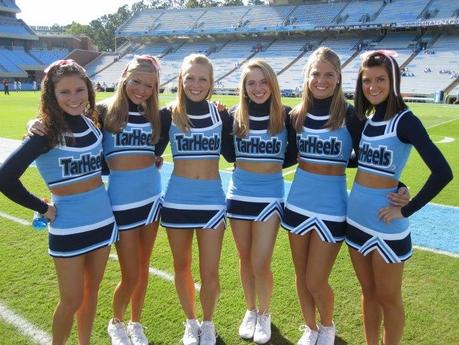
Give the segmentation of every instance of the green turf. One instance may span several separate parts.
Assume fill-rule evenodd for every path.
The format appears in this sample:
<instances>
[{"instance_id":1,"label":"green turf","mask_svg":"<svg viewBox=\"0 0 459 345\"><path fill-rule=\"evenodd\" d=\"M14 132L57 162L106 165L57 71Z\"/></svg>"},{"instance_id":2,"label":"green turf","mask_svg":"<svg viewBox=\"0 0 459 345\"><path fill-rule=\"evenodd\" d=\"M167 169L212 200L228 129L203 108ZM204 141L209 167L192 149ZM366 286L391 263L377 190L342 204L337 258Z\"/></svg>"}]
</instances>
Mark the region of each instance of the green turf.
<instances>
[{"instance_id":1,"label":"green turf","mask_svg":"<svg viewBox=\"0 0 459 345\"><path fill-rule=\"evenodd\" d=\"M411 345L454 344L459 340L459 316L457 309L459 298L459 259L437 254L415 250L414 256L406 265L404 281L404 296L406 311L406 327L402 343ZM21 316L47 332L51 332L51 317L58 298L56 282L52 261L47 254L47 235L43 232L36 232L28 226L23 226L0 217L0 248L1 258L0 301ZM272 305L273 323L273 335L272 344L295 344L301 334L298 328L302 320L296 300L294 285L294 275L286 232L280 230L273 258L273 268L275 283ZM218 344L249 344L237 337L237 328L244 311L243 297L238 275L238 259L231 231L226 231L220 270L222 292L215 319L220 338ZM178 344L182 333L183 316L172 284L155 276L151 278L144 311L143 322L148 328L146 332L152 344ZM363 338L359 304L359 288L348 257L347 248L342 248L330 279L336 295L335 321L338 328L338 339L336 344L363 344ZM446 136L457 139L451 144L439 144L458 177L459 120L433 127L446 121L459 119L459 107L449 106L413 104L412 108L421 118L434 141ZM7 97L0 94L0 136L18 139L23 135L25 122L36 114L38 94L22 93ZM110 343L106 334L106 324L111 315L111 296L119 278L119 267L116 261L110 260L101 286L99 305L92 344L101 345ZM160 229L150 266L171 273L173 272L170 252L164 230ZM414 151L402 180L410 186L413 194L421 186L428 173ZM0 316L0 344L33 344L17 330L3 321ZM46 189L36 169L28 169L21 181L37 195L46 195ZM27 220L32 217L32 212L16 205L0 194L0 211ZM457 178L435 201L440 203L459 206ZM213 97L230 106L238 102L236 97ZM198 280L196 249L194 250L193 272ZM295 105L299 99L285 99L286 104ZM174 98L170 96L161 98L163 105ZM75 331L69 344L76 344ZM99 93L98 100L109 95ZM350 181L353 174L350 170L348 174ZM198 316L202 315L198 306ZM228 165L222 162L222 168Z\"/></svg>"}]
</instances>

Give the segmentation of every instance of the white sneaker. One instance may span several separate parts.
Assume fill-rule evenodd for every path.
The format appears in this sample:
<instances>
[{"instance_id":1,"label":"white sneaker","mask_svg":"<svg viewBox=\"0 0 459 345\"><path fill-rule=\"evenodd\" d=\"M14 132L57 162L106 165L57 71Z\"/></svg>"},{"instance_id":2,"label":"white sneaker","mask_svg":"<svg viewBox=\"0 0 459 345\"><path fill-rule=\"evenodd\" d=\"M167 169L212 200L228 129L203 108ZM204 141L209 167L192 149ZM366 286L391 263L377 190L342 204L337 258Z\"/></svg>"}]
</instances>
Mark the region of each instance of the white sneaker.
<instances>
[{"instance_id":1,"label":"white sneaker","mask_svg":"<svg viewBox=\"0 0 459 345\"><path fill-rule=\"evenodd\" d=\"M185 323L185 329L184 334L182 339L183 345L199 345L199 338L200 326L196 319L187 319Z\"/></svg>"},{"instance_id":2,"label":"white sneaker","mask_svg":"<svg viewBox=\"0 0 459 345\"><path fill-rule=\"evenodd\" d=\"M148 345L149 343L147 338L144 333L144 329L142 325L141 324L137 322L133 322L129 321L127 328L127 333L130 338L132 345Z\"/></svg>"},{"instance_id":3,"label":"white sneaker","mask_svg":"<svg viewBox=\"0 0 459 345\"><path fill-rule=\"evenodd\" d=\"M216 333L214 323L211 321L203 321L201 325L200 332L200 340L199 344L202 345L215 345L216 343Z\"/></svg>"},{"instance_id":4,"label":"white sneaker","mask_svg":"<svg viewBox=\"0 0 459 345\"><path fill-rule=\"evenodd\" d=\"M307 325L305 325L300 327L300 330L304 331L303 335L302 336L297 343L297 345L316 345L318 337L319 337L319 331L310 329Z\"/></svg>"},{"instance_id":5,"label":"white sneaker","mask_svg":"<svg viewBox=\"0 0 459 345\"><path fill-rule=\"evenodd\" d=\"M240 325L239 330L239 336L244 339L249 339L253 338L257 321L257 312L255 311L246 310L245 316L244 317Z\"/></svg>"},{"instance_id":6,"label":"white sneaker","mask_svg":"<svg viewBox=\"0 0 459 345\"><path fill-rule=\"evenodd\" d=\"M111 319L108 324L107 329L108 334L111 338L111 344L114 345L131 345L131 343L128 337L127 333L126 328L123 322L122 322L117 319Z\"/></svg>"},{"instance_id":7,"label":"white sneaker","mask_svg":"<svg viewBox=\"0 0 459 345\"><path fill-rule=\"evenodd\" d=\"M270 340L271 336L271 315L269 314L258 314L257 316L257 320L254 334L253 339L254 342L258 344L264 344L268 342Z\"/></svg>"},{"instance_id":8,"label":"white sneaker","mask_svg":"<svg viewBox=\"0 0 459 345\"><path fill-rule=\"evenodd\" d=\"M333 345L335 341L336 328L334 323L331 324L333 325L325 327L321 324L319 324L319 334L317 342L317 345Z\"/></svg>"}]
</instances>

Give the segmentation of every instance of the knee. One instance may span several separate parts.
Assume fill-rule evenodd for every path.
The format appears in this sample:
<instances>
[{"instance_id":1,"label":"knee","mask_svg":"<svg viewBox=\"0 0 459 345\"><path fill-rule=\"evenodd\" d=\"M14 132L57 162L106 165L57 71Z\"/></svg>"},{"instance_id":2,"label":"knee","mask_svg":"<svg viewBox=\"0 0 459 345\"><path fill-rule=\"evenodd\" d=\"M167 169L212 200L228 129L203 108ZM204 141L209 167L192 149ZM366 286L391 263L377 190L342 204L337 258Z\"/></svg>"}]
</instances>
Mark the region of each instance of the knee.
<instances>
[{"instance_id":1,"label":"knee","mask_svg":"<svg viewBox=\"0 0 459 345\"><path fill-rule=\"evenodd\" d=\"M218 270L204 270L206 271L200 273L200 276L202 284L212 288L219 288L219 277Z\"/></svg>"},{"instance_id":2,"label":"knee","mask_svg":"<svg viewBox=\"0 0 459 345\"><path fill-rule=\"evenodd\" d=\"M385 291L381 289L377 289L375 293L375 297L376 299L383 309L392 308L401 305L401 294L395 291Z\"/></svg>"},{"instance_id":3,"label":"knee","mask_svg":"<svg viewBox=\"0 0 459 345\"><path fill-rule=\"evenodd\" d=\"M62 308L68 313L73 315L79 308L81 305L83 301L83 291L79 292L81 293L77 293L70 295L63 296L60 298L59 305Z\"/></svg>"},{"instance_id":4,"label":"knee","mask_svg":"<svg viewBox=\"0 0 459 345\"><path fill-rule=\"evenodd\" d=\"M176 275L180 275L189 274L191 271L191 260L181 259L174 259L174 271Z\"/></svg>"},{"instance_id":5,"label":"knee","mask_svg":"<svg viewBox=\"0 0 459 345\"><path fill-rule=\"evenodd\" d=\"M130 290L134 289L137 284L139 276L139 271L137 270L128 270L130 271L123 272L121 279L121 284L126 288Z\"/></svg>"},{"instance_id":6,"label":"knee","mask_svg":"<svg viewBox=\"0 0 459 345\"><path fill-rule=\"evenodd\" d=\"M252 267L253 273L255 277L263 277L267 275L271 275L272 274L271 269L271 265L270 261L266 260L260 260L256 261L252 261Z\"/></svg>"},{"instance_id":7,"label":"knee","mask_svg":"<svg viewBox=\"0 0 459 345\"><path fill-rule=\"evenodd\" d=\"M250 266L251 266L251 257L250 252L246 251L238 251L238 254L240 261L243 265Z\"/></svg>"},{"instance_id":8,"label":"knee","mask_svg":"<svg viewBox=\"0 0 459 345\"><path fill-rule=\"evenodd\" d=\"M314 279L308 278L310 279L306 279L306 287L309 292L313 295L318 295L323 292L325 291L329 288L328 281L323 281L318 279Z\"/></svg>"}]
</instances>

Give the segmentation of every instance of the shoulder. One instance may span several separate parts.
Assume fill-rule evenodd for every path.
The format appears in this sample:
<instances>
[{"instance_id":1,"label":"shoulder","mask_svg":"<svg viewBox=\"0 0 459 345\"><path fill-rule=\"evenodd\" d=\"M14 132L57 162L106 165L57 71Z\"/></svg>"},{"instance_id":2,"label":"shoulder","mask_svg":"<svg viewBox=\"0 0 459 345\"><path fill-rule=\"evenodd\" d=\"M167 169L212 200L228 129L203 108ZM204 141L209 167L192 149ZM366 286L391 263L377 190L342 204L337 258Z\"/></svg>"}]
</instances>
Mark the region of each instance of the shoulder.
<instances>
[{"instance_id":1,"label":"shoulder","mask_svg":"<svg viewBox=\"0 0 459 345\"><path fill-rule=\"evenodd\" d=\"M364 123L366 122L367 118L362 118L358 117L356 112L354 106L350 104L347 104L345 119L346 117L346 123L349 124L359 124L363 126Z\"/></svg>"},{"instance_id":2,"label":"shoulder","mask_svg":"<svg viewBox=\"0 0 459 345\"><path fill-rule=\"evenodd\" d=\"M169 130L172 120L172 110L170 106L165 106L167 107L162 107L159 112L160 114L161 127L163 131L165 130Z\"/></svg>"},{"instance_id":3,"label":"shoulder","mask_svg":"<svg viewBox=\"0 0 459 345\"><path fill-rule=\"evenodd\" d=\"M46 152L50 150L48 134L47 136L46 134L42 136L40 135L34 135L26 137L22 143L22 144L18 150L31 155L37 157L41 154Z\"/></svg>"},{"instance_id":4,"label":"shoulder","mask_svg":"<svg viewBox=\"0 0 459 345\"><path fill-rule=\"evenodd\" d=\"M397 127L397 129L401 129L410 130L410 128L414 129L415 128L424 127L420 119L409 109L406 109L400 112L393 118L396 123Z\"/></svg>"},{"instance_id":5,"label":"shoulder","mask_svg":"<svg viewBox=\"0 0 459 345\"><path fill-rule=\"evenodd\" d=\"M290 117L291 115L292 108L290 106L282 105L282 108L285 115L286 116Z\"/></svg>"},{"instance_id":6,"label":"shoulder","mask_svg":"<svg viewBox=\"0 0 459 345\"><path fill-rule=\"evenodd\" d=\"M166 106L165 106L160 109L160 114L161 118L165 118L169 117L170 118L172 114L172 106L170 105Z\"/></svg>"}]
</instances>

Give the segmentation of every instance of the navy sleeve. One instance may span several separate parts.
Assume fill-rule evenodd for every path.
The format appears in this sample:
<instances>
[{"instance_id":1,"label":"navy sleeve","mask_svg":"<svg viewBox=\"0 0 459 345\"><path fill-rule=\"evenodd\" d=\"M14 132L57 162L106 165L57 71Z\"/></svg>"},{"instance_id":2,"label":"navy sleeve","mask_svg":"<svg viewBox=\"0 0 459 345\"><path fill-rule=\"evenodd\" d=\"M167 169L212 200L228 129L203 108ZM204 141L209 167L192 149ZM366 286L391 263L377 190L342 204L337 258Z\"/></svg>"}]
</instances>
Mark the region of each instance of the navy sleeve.
<instances>
[{"instance_id":1,"label":"navy sleeve","mask_svg":"<svg viewBox=\"0 0 459 345\"><path fill-rule=\"evenodd\" d=\"M429 202L452 180L453 176L450 166L441 152L431 140L426 130L419 119L411 113L403 115L398 124L397 131L397 135L402 142L412 144L416 149L425 163L432 172L424 185L414 198L406 205L402 207L401 212L404 217L408 217L420 209Z\"/></svg>"},{"instance_id":2,"label":"navy sleeve","mask_svg":"<svg viewBox=\"0 0 459 345\"><path fill-rule=\"evenodd\" d=\"M346 116L346 126L350 134L352 139L352 143L353 151L349 160L347 168L356 168L358 165L358 153L359 145L362 133L366 120L359 119L355 113L354 106L348 105Z\"/></svg>"},{"instance_id":3,"label":"navy sleeve","mask_svg":"<svg viewBox=\"0 0 459 345\"><path fill-rule=\"evenodd\" d=\"M101 167L101 174L105 176L111 175L110 174L110 170L106 161L105 156L102 156Z\"/></svg>"},{"instance_id":4,"label":"navy sleeve","mask_svg":"<svg viewBox=\"0 0 459 345\"><path fill-rule=\"evenodd\" d=\"M155 155L157 156L161 156L164 152L169 142L169 130L171 125L172 117L172 113L170 108L164 108L160 109L161 126L161 130L160 137L158 141L155 145Z\"/></svg>"},{"instance_id":5,"label":"navy sleeve","mask_svg":"<svg viewBox=\"0 0 459 345\"><path fill-rule=\"evenodd\" d=\"M285 125L287 132L287 145L283 164L283 168L287 168L297 163L298 159L298 150L296 142L296 131L292 124L290 115L291 109L290 107L284 106L285 116Z\"/></svg>"},{"instance_id":6,"label":"navy sleeve","mask_svg":"<svg viewBox=\"0 0 459 345\"><path fill-rule=\"evenodd\" d=\"M220 116L222 120L222 138L221 153L227 162L232 163L236 161L234 142L233 132L234 114L235 108L232 108L229 113L228 111L219 112Z\"/></svg>"},{"instance_id":7,"label":"navy sleeve","mask_svg":"<svg viewBox=\"0 0 459 345\"><path fill-rule=\"evenodd\" d=\"M26 138L22 145L11 154L0 168L0 191L11 200L22 206L45 214L49 206L44 201L32 194L25 188L20 180L20 178L25 171L35 159L48 150L48 137L44 136L34 135L34 136Z\"/></svg>"}]
</instances>

